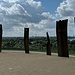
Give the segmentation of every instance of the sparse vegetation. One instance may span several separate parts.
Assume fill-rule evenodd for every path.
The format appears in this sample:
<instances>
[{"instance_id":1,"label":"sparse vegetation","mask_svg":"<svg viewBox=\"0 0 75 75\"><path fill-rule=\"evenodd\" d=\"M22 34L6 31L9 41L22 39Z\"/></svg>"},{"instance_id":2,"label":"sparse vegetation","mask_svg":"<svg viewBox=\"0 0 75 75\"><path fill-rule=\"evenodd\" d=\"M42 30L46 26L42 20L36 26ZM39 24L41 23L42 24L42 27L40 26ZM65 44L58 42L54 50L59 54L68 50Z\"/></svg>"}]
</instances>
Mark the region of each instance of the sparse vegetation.
<instances>
[{"instance_id":1,"label":"sparse vegetation","mask_svg":"<svg viewBox=\"0 0 75 75\"><path fill-rule=\"evenodd\" d=\"M9 50L24 50L24 41L23 37L3 37L2 44L2 49ZM47 41L46 37L31 37L29 40L29 47L30 51L35 51L46 52L46 45ZM75 40L70 40L72 41L68 40L68 47L70 54L75 55ZM57 43L56 38L50 38L51 43L52 45L52 49L51 49L53 53L56 53L57 51Z\"/></svg>"}]
</instances>

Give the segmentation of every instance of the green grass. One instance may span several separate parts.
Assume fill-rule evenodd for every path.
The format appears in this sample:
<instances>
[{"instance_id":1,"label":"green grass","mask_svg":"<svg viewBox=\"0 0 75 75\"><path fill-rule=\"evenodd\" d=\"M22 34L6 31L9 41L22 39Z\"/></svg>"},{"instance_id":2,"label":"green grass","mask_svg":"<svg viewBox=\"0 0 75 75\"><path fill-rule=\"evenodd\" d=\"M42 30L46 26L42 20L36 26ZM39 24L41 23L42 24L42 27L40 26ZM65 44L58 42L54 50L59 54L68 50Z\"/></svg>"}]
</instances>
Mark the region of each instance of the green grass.
<instances>
[{"instance_id":1,"label":"green grass","mask_svg":"<svg viewBox=\"0 0 75 75\"><path fill-rule=\"evenodd\" d=\"M69 51L70 56L71 55L75 55L75 51Z\"/></svg>"}]
</instances>

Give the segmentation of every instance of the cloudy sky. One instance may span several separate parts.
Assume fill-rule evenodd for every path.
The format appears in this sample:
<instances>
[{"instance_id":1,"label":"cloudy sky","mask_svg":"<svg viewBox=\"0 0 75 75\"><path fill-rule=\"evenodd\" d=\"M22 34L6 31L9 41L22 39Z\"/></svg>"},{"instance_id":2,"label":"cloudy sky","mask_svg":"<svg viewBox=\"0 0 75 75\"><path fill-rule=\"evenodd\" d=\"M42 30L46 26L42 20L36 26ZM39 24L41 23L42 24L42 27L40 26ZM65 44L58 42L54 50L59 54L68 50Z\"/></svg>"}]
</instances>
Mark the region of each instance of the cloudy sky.
<instances>
[{"instance_id":1,"label":"cloudy sky","mask_svg":"<svg viewBox=\"0 0 75 75\"><path fill-rule=\"evenodd\" d=\"M30 36L46 36L46 32L49 32L49 35L52 36L56 36L56 21L66 19L68 19L68 36L72 36L75 35L75 33L74 29L75 29L74 23L75 9L74 11L75 5L75 0L0 0L0 24L2 24L3 28L3 37L6 36L4 37L8 36L6 37L10 36L9 37L19 36L17 37L22 36L23 38L24 34L24 28L29 28L30 32Z\"/></svg>"}]
</instances>

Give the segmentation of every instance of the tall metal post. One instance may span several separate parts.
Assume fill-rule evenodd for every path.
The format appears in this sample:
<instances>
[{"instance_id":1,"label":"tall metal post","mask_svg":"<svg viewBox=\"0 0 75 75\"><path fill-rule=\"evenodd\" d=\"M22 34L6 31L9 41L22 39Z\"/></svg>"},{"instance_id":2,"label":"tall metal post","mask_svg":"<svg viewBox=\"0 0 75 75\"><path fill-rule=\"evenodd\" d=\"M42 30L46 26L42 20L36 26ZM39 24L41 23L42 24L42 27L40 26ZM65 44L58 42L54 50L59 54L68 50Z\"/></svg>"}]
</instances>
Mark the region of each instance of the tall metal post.
<instances>
[{"instance_id":1,"label":"tall metal post","mask_svg":"<svg viewBox=\"0 0 75 75\"><path fill-rule=\"evenodd\" d=\"M2 45L2 25L0 23L0 51L1 53Z\"/></svg>"},{"instance_id":2,"label":"tall metal post","mask_svg":"<svg viewBox=\"0 0 75 75\"><path fill-rule=\"evenodd\" d=\"M75 36L75 16L74 18L74 38Z\"/></svg>"},{"instance_id":3,"label":"tall metal post","mask_svg":"<svg viewBox=\"0 0 75 75\"><path fill-rule=\"evenodd\" d=\"M25 53L29 53L29 28L24 28L24 43Z\"/></svg>"},{"instance_id":4,"label":"tall metal post","mask_svg":"<svg viewBox=\"0 0 75 75\"><path fill-rule=\"evenodd\" d=\"M47 55L51 55L51 46L49 36L47 31L46 35L47 33L47 42L48 40L47 45Z\"/></svg>"},{"instance_id":5,"label":"tall metal post","mask_svg":"<svg viewBox=\"0 0 75 75\"><path fill-rule=\"evenodd\" d=\"M69 57L68 47L67 34L67 24L68 20L66 19L67 20L62 20L61 22L61 20L56 22L56 28L57 40L58 53L58 56L63 57Z\"/></svg>"}]
</instances>

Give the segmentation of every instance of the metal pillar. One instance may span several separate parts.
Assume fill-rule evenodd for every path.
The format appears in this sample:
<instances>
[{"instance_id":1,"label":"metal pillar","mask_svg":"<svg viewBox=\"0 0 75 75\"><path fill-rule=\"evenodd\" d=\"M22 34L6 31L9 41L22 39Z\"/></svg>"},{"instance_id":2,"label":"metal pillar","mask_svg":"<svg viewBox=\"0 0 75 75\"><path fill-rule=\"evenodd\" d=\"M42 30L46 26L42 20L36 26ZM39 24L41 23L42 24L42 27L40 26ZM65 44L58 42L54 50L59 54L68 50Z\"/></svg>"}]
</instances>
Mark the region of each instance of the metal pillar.
<instances>
[{"instance_id":1,"label":"metal pillar","mask_svg":"<svg viewBox=\"0 0 75 75\"><path fill-rule=\"evenodd\" d=\"M29 28L24 28L24 43L25 53L29 53Z\"/></svg>"},{"instance_id":2,"label":"metal pillar","mask_svg":"<svg viewBox=\"0 0 75 75\"><path fill-rule=\"evenodd\" d=\"M56 22L56 28L57 40L58 53L58 56L63 57L69 57L68 47L67 34L67 24L68 20L63 20L61 21L62 20Z\"/></svg>"},{"instance_id":3,"label":"metal pillar","mask_svg":"<svg viewBox=\"0 0 75 75\"><path fill-rule=\"evenodd\" d=\"M2 43L2 25L0 23L0 51L1 53Z\"/></svg>"},{"instance_id":4,"label":"metal pillar","mask_svg":"<svg viewBox=\"0 0 75 75\"><path fill-rule=\"evenodd\" d=\"M47 45L47 55L51 55L51 46L49 36L47 31L46 35L47 33L47 42L48 40Z\"/></svg>"}]
</instances>

